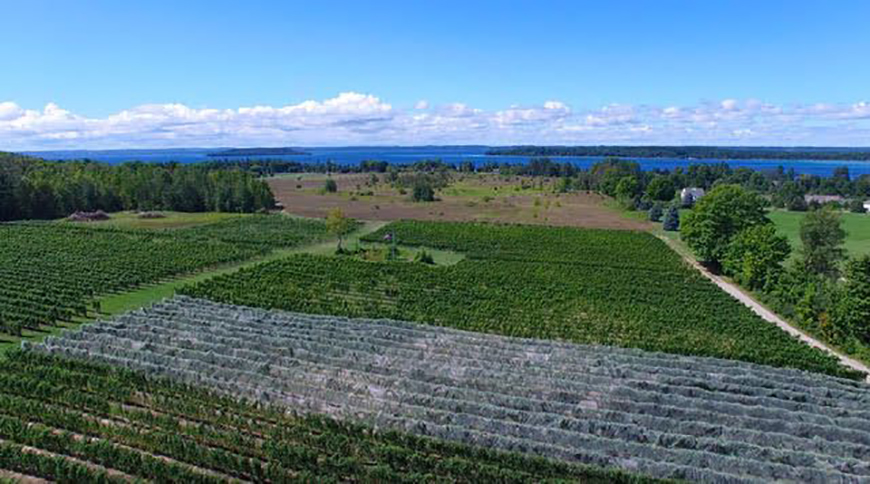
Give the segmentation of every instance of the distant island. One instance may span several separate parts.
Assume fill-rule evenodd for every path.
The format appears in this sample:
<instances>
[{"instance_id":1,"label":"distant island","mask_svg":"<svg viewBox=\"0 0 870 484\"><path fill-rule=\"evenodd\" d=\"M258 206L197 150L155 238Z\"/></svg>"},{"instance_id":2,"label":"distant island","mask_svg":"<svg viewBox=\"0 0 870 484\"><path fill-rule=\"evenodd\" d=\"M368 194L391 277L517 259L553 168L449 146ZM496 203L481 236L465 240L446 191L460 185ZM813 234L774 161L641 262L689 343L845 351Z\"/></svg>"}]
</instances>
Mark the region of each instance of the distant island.
<instances>
[{"instance_id":1,"label":"distant island","mask_svg":"<svg viewBox=\"0 0 870 484\"><path fill-rule=\"evenodd\" d=\"M538 156L611 157L666 158L691 159L757 159L866 161L870 160L870 149L830 148L819 148L805 147L793 148L771 147L736 147L730 148L702 146L536 146L528 145L494 148L486 151L486 155L516 156Z\"/></svg>"},{"instance_id":2,"label":"distant island","mask_svg":"<svg viewBox=\"0 0 870 484\"><path fill-rule=\"evenodd\" d=\"M245 156L250 157L255 156L259 157L266 156L288 156L309 155L309 153L294 148L286 147L278 147L276 148L234 148L206 154L210 157L236 157Z\"/></svg>"}]
</instances>

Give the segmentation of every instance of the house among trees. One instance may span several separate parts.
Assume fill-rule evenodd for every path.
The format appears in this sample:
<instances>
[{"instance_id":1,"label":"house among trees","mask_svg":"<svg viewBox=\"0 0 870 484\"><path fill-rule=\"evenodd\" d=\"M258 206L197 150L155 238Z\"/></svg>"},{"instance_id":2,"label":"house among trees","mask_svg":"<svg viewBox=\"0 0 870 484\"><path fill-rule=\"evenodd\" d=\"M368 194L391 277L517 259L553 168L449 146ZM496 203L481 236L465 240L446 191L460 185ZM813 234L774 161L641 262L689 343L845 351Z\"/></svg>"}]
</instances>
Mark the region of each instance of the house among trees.
<instances>
[{"instance_id":1,"label":"house among trees","mask_svg":"<svg viewBox=\"0 0 870 484\"><path fill-rule=\"evenodd\" d=\"M866 213L870 213L870 200L865 200L863 203L864 208Z\"/></svg>"},{"instance_id":2,"label":"house among trees","mask_svg":"<svg viewBox=\"0 0 870 484\"><path fill-rule=\"evenodd\" d=\"M836 195L804 195L805 203L809 204L814 202L822 205L828 203L834 202L838 203L842 203L846 200L842 196Z\"/></svg>"},{"instance_id":3,"label":"house among trees","mask_svg":"<svg viewBox=\"0 0 870 484\"><path fill-rule=\"evenodd\" d=\"M703 188L693 187L687 187L682 189L680 193L681 203L685 206L689 206L693 205L696 201L705 195L705 191Z\"/></svg>"}]
</instances>

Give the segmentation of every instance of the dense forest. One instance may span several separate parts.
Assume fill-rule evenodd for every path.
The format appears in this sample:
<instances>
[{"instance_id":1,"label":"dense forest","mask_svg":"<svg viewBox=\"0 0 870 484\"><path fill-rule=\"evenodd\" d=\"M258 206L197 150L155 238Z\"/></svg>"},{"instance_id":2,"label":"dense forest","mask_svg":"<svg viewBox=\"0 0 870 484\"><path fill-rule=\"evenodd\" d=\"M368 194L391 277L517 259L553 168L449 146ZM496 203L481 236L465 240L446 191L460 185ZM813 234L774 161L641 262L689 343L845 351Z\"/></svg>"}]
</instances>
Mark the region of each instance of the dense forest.
<instances>
[{"instance_id":1,"label":"dense forest","mask_svg":"<svg viewBox=\"0 0 870 484\"><path fill-rule=\"evenodd\" d=\"M623 157L699 159L771 159L794 160L826 160L861 161L870 160L870 150L795 148L738 147L732 148L701 146L530 146L521 146L494 148L487 151L486 155L524 156Z\"/></svg>"},{"instance_id":2,"label":"dense forest","mask_svg":"<svg viewBox=\"0 0 870 484\"><path fill-rule=\"evenodd\" d=\"M51 219L66 216L76 211L171 210L190 212L214 211L225 212L253 212L274 207L275 200L267 184L252 173L241 170L202 164L184 165L172 163L162 164L136 162L114 165L89 161L51 162L36 158L0 152L0 220L37 219Z\"/></svg>"}]
</instances>

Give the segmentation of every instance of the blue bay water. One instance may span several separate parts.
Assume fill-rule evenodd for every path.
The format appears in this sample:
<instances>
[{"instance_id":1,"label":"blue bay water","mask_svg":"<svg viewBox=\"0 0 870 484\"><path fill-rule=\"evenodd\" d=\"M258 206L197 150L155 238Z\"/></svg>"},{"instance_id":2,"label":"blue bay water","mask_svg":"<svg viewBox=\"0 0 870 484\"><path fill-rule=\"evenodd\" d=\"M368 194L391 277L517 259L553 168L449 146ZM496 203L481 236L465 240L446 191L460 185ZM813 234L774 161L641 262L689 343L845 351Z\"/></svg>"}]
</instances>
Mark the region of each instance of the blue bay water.
<instances>
[{"instance_id":1,"label":"blue bay water","mask_svg":"<svg viewBox=\"0 0 870 484\"><path fill-rule=\"evenodd\" d=\"M470 161L477 165L488 162L509 163L527 162L530 158L526 156L486 156L485 151L490 148L483 146L425 146L421 147L351 147L329 148L300 148L310 155L270 156L265 158L277 160L289 160L305 162L325 162L330 161L340 164L356 164L364 160L378 160L396 164L412 163L416 161L438 159L447 163ZM673 170L678 167L685 167L691 164L714 164L725 162L734 167L745 167L757 170L773 170L782 165L786 170L792 168L799 174L830 176L837 166L847 166L852 176L870 174L870 162L814 160L722 160L659 158L630 158L640 163L644 170L661 169ZM110 163L120 163L130 161L191 163L218 159L207 155L221 149L188 148L184 149L140 150L77 150L24 152L52 160L90 159ZM554 161L569 162L580 168L587 168L603 158L599 157L551 157ZM244 157L234 157L233 159L247 159Z\"/></svg>"}]
</instances>

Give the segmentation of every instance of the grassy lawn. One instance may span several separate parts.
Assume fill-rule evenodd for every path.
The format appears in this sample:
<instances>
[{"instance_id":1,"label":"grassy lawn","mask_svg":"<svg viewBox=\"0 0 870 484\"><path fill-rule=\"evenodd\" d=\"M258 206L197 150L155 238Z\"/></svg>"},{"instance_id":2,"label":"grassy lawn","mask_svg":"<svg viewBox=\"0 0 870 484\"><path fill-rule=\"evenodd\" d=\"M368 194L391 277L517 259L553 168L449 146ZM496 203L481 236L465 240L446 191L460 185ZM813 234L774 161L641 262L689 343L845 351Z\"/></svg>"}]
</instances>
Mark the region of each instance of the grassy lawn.
<instances>
[{"instance_id":1,"label":"grassy lawn","mask_svg":"<svg viewBox=\"0 0 870 484\"><path fill-rule=\"evenodd\" d=\"M152 219L140 218L136 212L118 212L110 214L111 219L105 221L91 222L70 222L63 218L57 223L75 223L95 228L106 227L134 229L166 229L183 228L223 221L227 219L246 216L246 214L222 213L213 212L195 213L160 211L165 217Z\"/></svg>"},{"instance_id":2,"label":"grassy lawn","mask_svg":"<svg viewBox=\"0 0 870 484\"><path fill-rule=\"evenodd\" d=\"M628 210L619 202L615 199L609 198L603 202L603 205L609 209L619 213L624 217L633 220L645 222L649 222L649 212L646 210ZM650 222L657 225L661 225L661 223Z\"/></svg>"},{"instance_id":3,"label":"grassy lawn","mask_svg":"<svg viewBox=\"0 0 870 484\"><path fill-rule=\"evenodd\" d=\"M870 214L859 214L845 212L841 214L843 227L847 234L844 247L851 256L870 254ZM786 236L792 248L792 257L797 257L801 244L799 233L800 223L806 212L793 212L782 210L772 210L768 212L768 216L774 223L779 233ZM655 234L661 234L681 243L678 232L666 232L656 229ZM630 218L640 217L641 212L628 212L624 211L623 215ZM681 221L690 210L680 209Z\"/></svg>"},{"instance_id":4,"label":"grassy lawn","mask_svg":"<svg viewBox=\"0 0 870 484\"><path fill-rule=\"evenodd\" d=\"M845 245L846 250L852 255L870 254L870 214L842 213L843 226L847 234ZM781 210L774 210L768 213L770 219L775 223L779 232L787 237L792 246L794 254L801 245L799 234L800 223L806 212L792 212Z\"/></svg>"}]
</instances>

